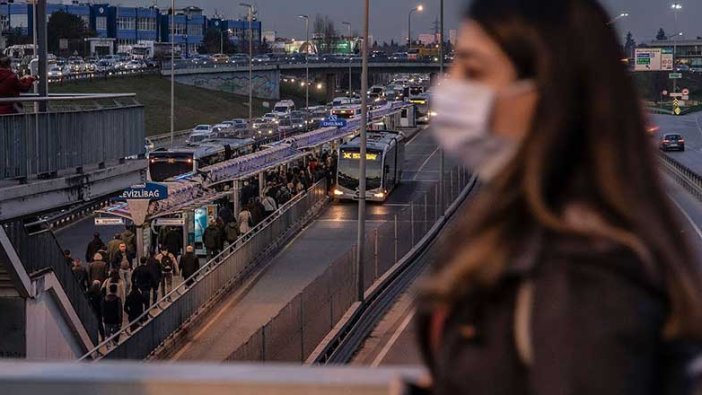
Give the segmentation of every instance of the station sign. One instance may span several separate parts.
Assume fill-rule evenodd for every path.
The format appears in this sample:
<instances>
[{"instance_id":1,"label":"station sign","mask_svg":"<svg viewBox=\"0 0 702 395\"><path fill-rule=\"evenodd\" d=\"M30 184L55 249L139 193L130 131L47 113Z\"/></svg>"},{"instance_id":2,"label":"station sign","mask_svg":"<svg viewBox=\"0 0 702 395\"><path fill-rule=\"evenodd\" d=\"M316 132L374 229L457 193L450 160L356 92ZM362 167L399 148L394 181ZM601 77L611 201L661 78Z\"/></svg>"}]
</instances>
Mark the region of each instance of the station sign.
<instances>
[{"instance_id":1,"label":"station sign","mask_svg":"<svg viewBox=\"0 0 702 395\"><path fill-rule=\"evenodd\" d=\"M683 73L669 73L669 79L681 79L683 77L682 74Z\"/></svg>"},{"instance_id":2,"label":"station sign","mask_svg":"<svg viewBox=\"0 0 702 395\"><path fill-rule=\"evenodd\" d=\"M122 218L112 217L96 217L94 220L94 224L97 226L117 226L124 225L124 222Z\"/></svg>"},{"instance_id":3,"label":"station sign","mask_svg":"<svg viewBox=\"0 0 702 395\"><path fill-rule=\"evenodd\" d=\"M337 127L339 128L344 127L348 124L347 123L346 119L340 118L339 118L335 115L329 115L325 120L321 122L321 127Z\"/></svg>"},{"instance_id":4,"label":"station sign","mask_svg":"<svg viewBox=\"0 0 702 395\"><path fill-rule=\"evenodd\" d=\"M181 226L185 225L185 219L183 218L158 218L154 220L154 225L159 226Z\"/></svg>"},{"instance_id":5,"label":"station sign","mask_svg":"<svg viewBox=\"0 0 702 395\"><path fill-rule=\"evenodd\" d=\"M167 186L161 184L148 182L144 184L134 185L123 191L119 198L130 200L162 200L168 198L168 190Z\"/></svg>"}]
</instances>

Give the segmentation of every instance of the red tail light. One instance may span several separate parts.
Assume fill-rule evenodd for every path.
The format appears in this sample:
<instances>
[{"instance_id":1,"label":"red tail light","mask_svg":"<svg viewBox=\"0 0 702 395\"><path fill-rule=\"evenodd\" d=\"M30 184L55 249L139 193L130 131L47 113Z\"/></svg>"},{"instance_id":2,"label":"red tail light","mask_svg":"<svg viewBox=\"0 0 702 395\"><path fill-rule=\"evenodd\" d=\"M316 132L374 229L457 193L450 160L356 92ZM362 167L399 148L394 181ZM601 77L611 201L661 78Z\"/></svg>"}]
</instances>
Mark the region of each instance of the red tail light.
<instances>
[{"instance_id":1,"label":"red tail light","mask_svg":"<svg viewBox=\"0 0 702 395\"><path fill-rule=\"evenodd\" d=\"M683 139L678 140L679 143L685 143L685 140Z\"/></svg>"}]
</instances>

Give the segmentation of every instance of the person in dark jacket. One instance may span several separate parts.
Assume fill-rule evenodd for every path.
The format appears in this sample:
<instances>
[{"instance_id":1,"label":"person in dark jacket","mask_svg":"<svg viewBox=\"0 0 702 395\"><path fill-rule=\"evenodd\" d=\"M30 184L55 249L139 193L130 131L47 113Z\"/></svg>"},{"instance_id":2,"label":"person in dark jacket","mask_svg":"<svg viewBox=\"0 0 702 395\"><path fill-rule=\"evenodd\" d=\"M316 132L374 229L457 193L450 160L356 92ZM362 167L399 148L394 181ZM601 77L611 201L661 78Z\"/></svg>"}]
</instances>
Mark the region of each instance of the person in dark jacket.
<instances>
[{"instance_id":1,"label":"person in dark jacket","mask_svg":"<svg viewBox=\"0 0 702 395\"><path fill-rule=\"evenodd\" d=\"M76 279L82 288L83 292L87 292L89 285L89 275L87 270L82 265L79 259L75 259L73 263L72 271Z\"/></svg>"},{"instance_id":2,"label":"person in dark jacket","mask_svg":"<svg viewBox=\"0 0 702 395\"><path fill-rule=\"evenodd\" d=\"M627 395L690 394L686 376L702 336L702 278L698 261L691 252L658 175L658 162L652 154L639 99L626 67L621 64L619 40L604 8L595 0L473 0L461 28L450 76L432 89L432 133L445 154L475 174L482 184L443 242L432 273L421 288L418 319L422 351L431 373L432 394L511 395ZM588 37L573 46L574 37Z\"/></svg>"},{"instance_id":3,"label":"person in dark jacket","mask_svg":"<svg viewBox=\"0 0 702 395\"><path fill-rule=\"evenodd\" d=\"M158 299L158 293L161 281L162 281L162 272L160 263L155 257L154 252L150 253L147 261L146 266L150 274L152 279L151 291L150 306L156 303Z\"/></svg>"},{"instance_id":4,"label":"person in dark jacket","mask_svg":"<svg viewBox=\"0 0 702 395\"><path fill-rule=\"evenodd\" d=\"M87 249L86 247L85 262L91 263L96 253L102 249L107 248L103 242L100 237L100 234L96 232L93 236L93 238L88 244Z\"/></svg>"},{"instance_id":5,"label":"person in dark jacket","mask_svg":"<svg viewBox=\"0 0 702 395\"><path fill-rule=\"evenodd\" d=\"M147 268L148 258L146 257L141 257L139 266L136 267L132 273L132 287L137 288L147 297L147 301L154 283L154 279L152 274L148 267Z\"/></svg>"},{"instance_id":6,"label":"person in dark jacket","mask_svg":"<svg viewBox=\"0 0 702 395\"><path fill-rule=\"evenodd\" d=\"M122 301L118 295L118 288L117 284L109 284L108 291L102 302L102 316L105 328L106 336L108 338L119 333L122 325L123 316L122 313ZM113 345L116 345L119 341L119 334L112 341Z\"/></svg>"},{"instance_id":7,"label":"person in dark jacket","mask_svg":"<svg viewBox=\"0 0 702 395\"><path fill-rule=\"evenodd\" d=\"M124 310L127 314L128 321L131 323L130 328L131 332L135 330L139 327L140 323L134 321L141 316L148 307L148 299L137 287L133 287L131 292L127 295L124 307Z\"/></svg>"},{"instance_id":8,"label":"person in dark jacket","mask_svg":"<svg viewBox=\"0 0 702 395\"><path fill-rule=\"evenodd\" d=\"M222 234L221 229L213 219L205 230L203 234L203 242L207 250L208 258L211 259L218 254L221 250L221 245L223 237Z\"/></svg>"},{"instance_id":9,"label":"person in dark jacket","mask_svg":"<svg viewBox=\"0 0 702 395\"><path fill-rule=\"evenodd\" d=\"M192 245L188 245L186 248L186 252L181 258L180 264L180 268L182 273L182 277L186 280L186 285L191 286L194 280L189 278L199 270L200 266L199 258L194 254L194 249Z\"/></svg>"},{"instance_id":10,"label":"person in dark jacket","mask_svg":"<svg viewBox=\"0 0 702 395\"><path fill-rule=\"evenodd\" d=\"M90 282L98 281L102 284L106 280L108 276L108 266L104 260L104 254L99 252L93 256L93 260L90 263L88 269Z\"/></svg>"},{"instance_id":11,"label":"person in dark jacket","mask_svg":"<svg viewBox=\"0 0 702 395\"><path fill-rule=\"evenodd\" d=\"M169 228L169 229L165 236L164 243L170 253L177 257L180 255L182 246L182 233L177 230L173 228Z\"/></svg>"},{"instance_id":12,"label":"person in dark jacket","mask_svg":"<svg viewBox=\"0 0 702 395\"><path fill-rule=\"evenodd\" d=\"M91 282L91 284L86 295L90 304L90 305L96 316L98 321L98 330L101 341L105 339L105 333L102 316L102 302L103 296L101 290L101 282L97 280Z\"/></svg>"},{"instance_id":13,"label":"person in dark jacket","mask_svg":"<svg viewBox=\"0 0 702 395\"><path fill-rule=\"evenodd\" d=\"M0 56L0 98L6 98L19 97L21 93L27 92L31 89L36 78L31 76L27 76L20 78L12 71L10 58L6 56ZM0 115L13 114L21 112L22 108L21 103L0 103Z\"/></svg>"}]
</instances>

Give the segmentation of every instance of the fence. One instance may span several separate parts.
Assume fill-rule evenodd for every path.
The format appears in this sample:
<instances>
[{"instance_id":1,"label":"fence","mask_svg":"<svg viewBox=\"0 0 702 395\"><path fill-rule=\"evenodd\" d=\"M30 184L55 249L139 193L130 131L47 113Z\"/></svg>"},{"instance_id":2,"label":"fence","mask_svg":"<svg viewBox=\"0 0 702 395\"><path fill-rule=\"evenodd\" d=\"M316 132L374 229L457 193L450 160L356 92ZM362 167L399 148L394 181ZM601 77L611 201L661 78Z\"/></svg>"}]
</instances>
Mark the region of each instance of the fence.
<instances>
[{"instance_id":1,"label":"fence","mask_svg":"<svg viewBox=\"0 0 702 395\"><path fill-rule=\"evenodd\" d=\"M293 361L304 362L306 358L317 346L356 300L356 277L355 260L357 249L354 245L349 251L335 261L265 325L257 330L250 338L228 357L228 361ZM455 168L444 175L443 190L444 199L440 198L440 183L436 183L394 216L393 220L367 232L364 252L364 285L366 290L389 269L413 248L443 215L449 203L454 201L470 182L469 175L465 170Z\"/></svg>"},{"instance_id":2,"label":"fence","mask_svg":"<svg viewBox=\"0 0 702 395\"><path fill-rule=\"evenodd\" d=\"M98 340L98 320L71 267L67 264L60 247L52 232L48 230L30 235L26 232L25 227L21 221L13 221L2 226L19 257L25 269L30 275L48 270L53 271L76 312L93 343L96 344Z\"/></svg>"},{"instance_id":3,"label":"fence","mask_svg":"<svg viewBox=\"0 0 702 395\"><path fill-rule=\"evenodd\" d=\"M24 97L13 99L0 99L0 105L8 103L22 103L26 112L0 116L0 179L19 178L43 174L55 174L60 171L124 158L144 152L145 118L143 106L137 103L133 94L121 94L117 95L82 95L35 97ZM32 101L47 107L46 111L34 112Z\"/></svg>"},{"instance_id":4,"label":"fence","mask_svg":"<svg viewBox=\"0 0 702 395\"><path fill-rule=\"evenodd\" d=\"M687 191L693 196L700 201L702 201L702 176L669 156L665 154L661 154L661 159L664 169L667 170L670 176Z\"/></svg>"},{"instance_id":5,"label":"fence","mask_svg":"<svg viewBox=\"0 0 702 395\"><path fill-rule=\"evenodd\" d=\"M325 184L323 180L314 185L305 193L296 196L263 222L254 227L250 233L242 237L239 242L228 246L218 255L204 265L191 277L193 284L189 286L185 281L163 297L156 304L156 312L148 311L136 319L117 334L109 338L85 355L82 359L94 358L123 359L144 359L184 324L188 322L208 307L255 267L258 257L264 256L302 226L308 217L314 213L327 198ZM115 348L107 348L111 341L121 339ZM132 324L141 326L134 331L128 329Z\"/></svg>"}]
</instances>

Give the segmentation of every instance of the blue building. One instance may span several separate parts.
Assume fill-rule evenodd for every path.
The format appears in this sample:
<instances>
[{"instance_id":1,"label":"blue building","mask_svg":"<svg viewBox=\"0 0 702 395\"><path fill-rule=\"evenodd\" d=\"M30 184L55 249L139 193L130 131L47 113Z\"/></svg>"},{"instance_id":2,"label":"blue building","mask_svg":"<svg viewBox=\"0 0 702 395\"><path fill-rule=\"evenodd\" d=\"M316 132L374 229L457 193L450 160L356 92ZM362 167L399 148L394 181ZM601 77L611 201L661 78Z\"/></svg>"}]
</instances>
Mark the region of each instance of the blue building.
<instances>
[{"instance_id":1,"label":"blue building","mask_svg":"<svg viewBox=\"0 0 702 395\"><path fill-rule=\"evenodd\" d=\"M171 15L162 13L160 16L161 37L161 41L167 43L174 42L183 48L183 54L187 57L197 53L198 48L201 46L204 38L204 30L206 23L206 19L202 12L203 10L198 7L187 7L181 10L177 10L174 18L175 32L172 31L171 20Z\"/></svg>"},{"instance_id":2,"label":"blue building","mask_svg":"<svg viewBox=\"0 0 702 395\"><path fill-rule=\"evenodd\" d=\"M155 7L127 7L105 3L90 4L73 1L69 3L47 3L47 11L49 15L58 11L64 11L78 16L85 21L86 26L96 33L96 38L108 42L114 41L115 46L136 44L140 41L151 41L169 43L173 41L183 48L183 53L187 56L195 54L203 42L205 31L209 26L225 31L231 41L235 43L248 42L249 24L247 20L225 20L217 18L208 20L201 8L192 6L177 10L175 16L175 34L171 33L169 10L160 10ZM29 4L19 4L20 0L15 3L0 4L0 26L5 35L11 30L18 31L21 35L31 36L34 24L33 17L33 6ZM254 45L258 45L261 41L262 30L260 21L252 21Z\"/></svg>"},{"instance_id":3,"label":"blue building","mask_svg":"<svg viewBox=\"0 0 702 395\"><path fill-rule=\"evenodd\" d=\"M208 27L220 30L226 32L230 40L236 44L248 43L249 29L249 24L248 20L230 20L215 18L208 20ZM260 21L255 20L252 22L253 34L253 41L255 46L260 45L262 34L262 25Z\"/></svg>"}]
</instances>

